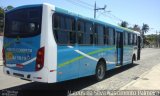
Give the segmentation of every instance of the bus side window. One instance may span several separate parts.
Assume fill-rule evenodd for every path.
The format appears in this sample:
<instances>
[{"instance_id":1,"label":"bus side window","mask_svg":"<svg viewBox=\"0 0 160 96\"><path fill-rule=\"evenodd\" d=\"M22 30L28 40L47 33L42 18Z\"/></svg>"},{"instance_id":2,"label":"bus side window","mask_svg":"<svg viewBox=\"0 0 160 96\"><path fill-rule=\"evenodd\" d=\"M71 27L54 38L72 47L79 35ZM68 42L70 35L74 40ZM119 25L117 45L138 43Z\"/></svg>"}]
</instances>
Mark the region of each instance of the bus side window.
<instances>
[{"instance_id":1,"label":"bus side window","mask_svg":"<svg viewBox=\"0 0 160 96\"><path fill-rule=\"evenodd\" d=\"M125 43L127 42L125 40L126 36L124 31L123 34L123 39L124 37L123 41L123 45L127 45Z\"/></svg>"},{"instance_id":2,"label":"bus side window","mask_svg":"<svg viewBox=\"0 0 160 96\"><path fill-rule=\"evenodd\" d=\"M137 46L137 39L138 41L137 37L138 38L136 33L135 37L136 37L135 43Z\"/></svg>"},{"instance_id":3,"label":"bus side window","mask_svg":"<svg viewBox=\"0 0 160 96\"><path fill-rule=\"evenodd\" d=\"M137 45L137 36L138 35L134 34L134 45Z\"/></svg>"},{"instance_id":4,"label":"bus side window","mask_svg":"<svg viewBox=\"0 0 160 96\"><path fill-rule=\"evenodd\" d=\"M53 22L54 20L54 28L59 28L59 17L56 13L54 16Z\"/></svg>"},{"instance_id":5,"label":"bus side window","mask_svg":"<svg viewBox=\"0 0 160 96\"><path fill-rule=\"evenodd\" d=\"M135 45L135 41L136 37L135 39L135 34L131 35L133 36L132 44Z\"/></svg>"},{"instance_id":6,"label":"bus side window","mask_svg":"<svg viewBox=\"0 0 160 96\"><path fill-rule=\"evenodd\" d=\"M65 30L66 27L65 20L66 22L65 17L64 15L60 15L60 18L59 23L60 27L58 31L58 43L61 44L65 44L65 46L68 42L68 31Z\"/></svg>"},{"instance_id":7,"label":"bus side window","mask_svg":"<svg viewBox=\"0 0 160 96\"><path fill-rule=\"evenodd\" d=\"M113 31L113 45L117 44L116 43L116 38L115 40L116 36L115 38L116 35L116 32L114 28Z\"/></svg>"},{"instance_id":8,"label":"bus side window","mask_svg":"<svg viewBox=\"0 0 160 96\"><path fill-rule=\"evenodd\" d=\"M109 45L114 45L115 43L115 33L114 29L110 28L109 29Z\"/></svg>"},{"instance_id":9,"label":"bus side window","mask_svg":"<svg viewBox=\"0 0 160 96\"><path fill-rule=\"evenodd\" d=\"M77 29L78 33L77 36L78 40L78 44L84 44L84 22L79 20L78 22L77 20Z\"/></svg>"},{"instance_id":10,"label":"bus side window","mask_svg":"<svg viewBox=\"0 0 160 96\"><path fill-rule=\"evenodd\" d=\"M104 39L103 36L104 38L103 34L104 36L103 32L104 34L104 29L102 25L97 25L97 29L98 37L98 45L104 45Z\"/></svg>"},{"instance_id":11,"label":"bus side window","mask_svg":"<svg viewBox=\"0 0 160 96\"><path fill-rule=\"evenodd\" d=\"M85 25L85 41L86 39L85 44L93 44L93 27L92 23L86 22Z\"/></svg>"},{"instance_id":12,"label":"bus side window","mask_svg":"<svg viewBox=\"0 0 160 96\"><path fill-rule=\"evenodd\" d=\"M133 45L134 41L133 43L134 40L133 39L133 34L132 33L128 33L128 37L129 45Z\"/></svg>"},{"instance_id":13,"label":"bus side window","mask_svg":"<svg viewBox=\"0 0 160 96\"><path fill-rule=\"evenodd\" d=\"M65 28L65 22L64 24L65 20L64 16L62 16L60 17L59 26L60 30L64 30Z\"/></svg>"},{"instance_id":14,"label":"bus side window","mask_svg":"<svg viewBox=\"0 0 160 96\"><path fill-rule=\"evenodd\" d=\"M134 34L131 33L131 39L132 37L131 44L132 45L134 45Z\"/></svg>"},{"instance_id":15,"label":"bus side window","mask_svg":"<svg viewBox=\"0 0 160 96\"><path fill-rule=\"evenodd\" d=\"M131 45L131 36L129 32L128 33L128 45Z\"/></svg>"},{"instance_id":16,"label":"bus side window","mask_svg":"<svg viewBox=\"0 0 160 96\"><path fill-rule=\"evenodd\" d=\"M54 26L53 30L54 28L54 33L56 40L58 44L64 44L62 45L66 44L64 45L69 44L75 44L76 40L75 25L75 20L73 18L64 16L65 15L58 14L54 14Z\"/></svg>"},{"instance_id":17,"label":"bus side window","mask_svg":"<svg viewBox=\"0 0 160 96\"><path fill-rule=\"evenodd\" d=\"M134 37L133 39L133 34L131 32L131 45L133 45L133 41Z\"/></svg>"},{"instance_id":18,"label":"bus side window","mask_svg":"<svg viewBox=\"0 0 160 96\"><path fill-rule=\"evenodd\" d=\"M123 45L128 45L128 34L129 33L125 32L125 44Z\"/></svg>"},{"instance_id":19,"label":"bus side window","mask_svg":"<svg viewBox=\"0 0 160 96\"><path fill-rule=\"evenodd\" d=\"M107 45L109 44L109 28L107 26L104 30L104 44Z\"/></svg>"},{"instance_id":20,"label":"bus side window","mask_svg":"<svg viewBox=\"0 0 160 96\"><path fill-rule=\"evenodd\" d=\"M52 23L53 21L53 29L55 38L58 43L58 35L59 25L59 21L60 17L56 14L54 14L53 17L52 21L53 19Z\"/></svg>"},{"instance_id":21,"label":"bus side window","mask_svg":"<svg viewBox=\"0 0 160 96\"><path fill-rule=\"evenodd\" d=\"M97 24L94 24L94 44L97 45L98 43L98 30L97 32L98 27Z\"/></svg>"},{"instance_id":22,"label":"bus side window","mask_svg":"<svg viewBox=\"0 0 160 96\"><path fill-rule=\"evenodd\" d=\"M66 21L65 19L66 23L66 31L64 32L68 33L68 39L69 37L68 44L75 44L76 42L76 38L75 25L75 19L70 17L66 17Z\"/></svg>"}]
</instances>

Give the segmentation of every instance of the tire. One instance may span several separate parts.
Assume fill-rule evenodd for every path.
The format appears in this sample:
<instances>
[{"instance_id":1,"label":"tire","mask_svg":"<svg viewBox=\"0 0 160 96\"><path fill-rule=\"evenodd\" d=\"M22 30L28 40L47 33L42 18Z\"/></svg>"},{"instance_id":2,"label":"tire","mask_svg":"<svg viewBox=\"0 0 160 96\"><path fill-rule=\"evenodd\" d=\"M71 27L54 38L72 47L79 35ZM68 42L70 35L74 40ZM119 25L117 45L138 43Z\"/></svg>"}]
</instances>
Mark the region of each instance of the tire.
<instances>
[{"instance_id":1,"label":"tire","mask_svg":"<svg viewBox=\"0 0 160 96\"><path fill-rule=\"evenodd\" d=\"M106 74L106 67L104 62L102 61L100 61L97 66L96 69L96 73L95 74L97 82L98 81L100 81L104 79Z\"/></svg>"}]
</instances>

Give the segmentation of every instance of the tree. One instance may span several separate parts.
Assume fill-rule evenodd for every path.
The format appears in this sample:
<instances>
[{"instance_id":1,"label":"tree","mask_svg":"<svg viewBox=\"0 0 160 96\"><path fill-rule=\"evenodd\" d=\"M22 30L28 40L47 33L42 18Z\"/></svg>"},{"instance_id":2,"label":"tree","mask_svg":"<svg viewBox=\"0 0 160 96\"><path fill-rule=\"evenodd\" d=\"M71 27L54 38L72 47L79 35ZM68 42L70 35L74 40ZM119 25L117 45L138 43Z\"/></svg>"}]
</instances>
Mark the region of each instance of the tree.
<instances>
[{"instance_id":1,"label":"tree","mask_svg":"<svg viewBox=\"0 0 160 96\"><path fill-rule=\"evenodd\" d=\"M142 31L141 35L143 39L142 46L144 49L144 44L146 39L145 38L144 34L149 31L149 25L147 24L143 24L141 31Z\"/></svg>"},{"instance_id":2,"label":"tree","mask_svg":"<svg viewBox=\"0 0 160 96\"><path fill-rule=\"evenodd\" d=\"M0 18L3 18L4 16L4 10L1 6L0 8Z\"/></svg>"},{"instance_id":3,"label":"tree","mask_svg":"<svg viewBox=\"0 0 160 96\"><path fill-rule=\"evenodd\" d=\"M149 42L149 47L153 47L157 46L157 35L153 34L149 35L144 36L147 37L145 39L147 40L144 41L147 46L147 43L145 42Z\"/></svg>"},{"instance_id":4,"label":"tree","mask_svg":"<svg viewBox=\"0 0 160 96\"><path fill-rule=\"evenodd\" d=\"M1 6L0 8L0 35L2 33L4 24L4 10Z\"/></svg>"},{"instance_id":5,"label":"tree","mask_svg":"<svg viewBox=\"0 0 160 96\"><path fill-rule=\"evenodd\" d=\"M148 24L143 24L142 29L142 37L144 34L145 33L149 31L149 27Z\"/></svg>"},{"instance_id":6,"label":"tree","mask_svg":"<svg viewBox=\"0 0 160 96\"><path fill-rule=\"evenodd\" d=\"M122 27L123 27L127 28L128 26L128 22L124 21L122 21L120 25Z\"/></svg>"},{"instance_id":7,"label":"tree","mask_svg":"<svg viewBox=\"0 0 160 96\"><path fill-rule=\"evenodd\" d=\"M10 5L6 7L3 9L6 11L8 11L14 8L14 7Z\"/></svg>"},{"instance_id":8,"label":"tree","mask_svg":"<svg viewBox=\"0 0 160 96\"><path fill-rule=\"evenodd\" d=\"M4 25L4 15L5 11L8 11L12 9L14 7L10 5L4 8L0 7L0 34L2 34Z\"/></svg>"},{"instance_id":9,"label":"tree","mask_svg":"<svg viewBox=\"0 0 160 96\"><path fill-rule=\"evenodd\" d=\"M140 27L136 24L133 26L133 30L136 31L141 32L141 31Z\"/></svg>"}]
</instances>

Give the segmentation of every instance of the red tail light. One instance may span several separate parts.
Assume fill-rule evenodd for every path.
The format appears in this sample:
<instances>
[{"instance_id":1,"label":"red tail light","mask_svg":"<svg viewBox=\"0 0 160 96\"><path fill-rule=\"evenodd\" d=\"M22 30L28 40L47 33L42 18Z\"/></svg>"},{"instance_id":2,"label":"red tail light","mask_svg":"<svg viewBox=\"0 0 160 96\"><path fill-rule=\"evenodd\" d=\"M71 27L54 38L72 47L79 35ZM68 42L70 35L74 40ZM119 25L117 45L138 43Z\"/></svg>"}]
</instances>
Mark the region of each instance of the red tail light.
<instances>
[{"instance_id":1,"label":"red tail light","mask_svg":"<svg viewBox=\"0 0 160 96\"><path fill-rule=\"evenodd\" d=\"M38 71L43 68L44 64L44 47L43 47L39 49L37 53L36 64L36 68L35 66L36 70L37 71Z\"/></svg>"},{"instance_id":2,"label":"red tail light","mask_svg":"<svg viewBox=\"0 0 160 96\"><path fill-rule=\"evenodd\" d=\"M5 49L3 47L2 51L3 63L5 67L6 64L5 53Z\"/></svg>"}]
</instances>

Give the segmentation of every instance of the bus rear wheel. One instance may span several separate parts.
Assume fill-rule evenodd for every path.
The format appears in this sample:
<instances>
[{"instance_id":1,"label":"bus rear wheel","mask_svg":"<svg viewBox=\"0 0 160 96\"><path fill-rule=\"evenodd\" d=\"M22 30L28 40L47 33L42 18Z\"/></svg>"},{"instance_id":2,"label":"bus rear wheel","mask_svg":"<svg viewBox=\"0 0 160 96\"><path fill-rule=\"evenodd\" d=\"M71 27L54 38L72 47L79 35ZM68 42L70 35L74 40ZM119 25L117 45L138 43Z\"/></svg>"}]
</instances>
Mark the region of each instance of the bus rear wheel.
<instances>
[{"instance_id":1,"label":"bus rear wheel","mask_svg":"<svg viewBox=\"0 0 160 96\"><path fill-rule=\"evenodd\" d=\"M96 69L96 74L95 74L97 82L98 81L100 81L104 79L106 72L105 74L106 70L105 63L102 61L100 61L97 66Z\"/></svg>"}]
</instances>

